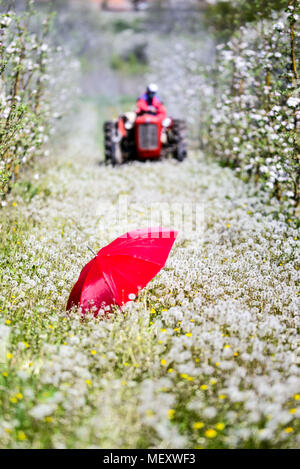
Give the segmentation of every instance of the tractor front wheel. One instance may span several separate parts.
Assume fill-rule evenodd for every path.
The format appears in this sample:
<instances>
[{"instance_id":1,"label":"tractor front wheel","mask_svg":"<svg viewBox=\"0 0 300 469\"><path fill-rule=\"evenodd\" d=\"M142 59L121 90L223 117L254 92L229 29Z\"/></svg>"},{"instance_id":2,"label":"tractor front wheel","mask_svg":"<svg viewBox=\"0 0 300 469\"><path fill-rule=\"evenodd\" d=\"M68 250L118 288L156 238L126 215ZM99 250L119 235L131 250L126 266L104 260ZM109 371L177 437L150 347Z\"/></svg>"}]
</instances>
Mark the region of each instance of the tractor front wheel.
<instances>
[{"instance_id":1,"label":"tractor front wheel","mask_svg":"<svg viewBox=\"0 0 300 469\"><path fill-rule=\"evenodd\" d=\"M186 124L184 120L179 120L179 119L173 121L173 135L174 141L176 145L175 151L173 153L173 157L179 161L182 162L187 156L186 130Z\"/></svg>"},{"instance_id":2,"label":"tractor front wheel","mask_svg":"<svg viewBox=\"0 0 300 469\"><path fill-rule=\"evenodd\" d=\"M120 142L113 142L113 150L111 159L113 167L114 166L121 165L124 161L122 151Z\"/></svg>"}]
</instances>

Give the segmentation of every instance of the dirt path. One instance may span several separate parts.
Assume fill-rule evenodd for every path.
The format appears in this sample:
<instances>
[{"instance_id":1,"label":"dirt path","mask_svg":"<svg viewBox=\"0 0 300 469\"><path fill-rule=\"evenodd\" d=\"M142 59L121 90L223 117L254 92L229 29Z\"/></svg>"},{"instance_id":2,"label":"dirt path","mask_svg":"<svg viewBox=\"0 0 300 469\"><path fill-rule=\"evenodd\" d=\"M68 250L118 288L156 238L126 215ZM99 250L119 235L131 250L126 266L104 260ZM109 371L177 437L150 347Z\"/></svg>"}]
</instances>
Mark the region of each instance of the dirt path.
<instances>
[{"instance_id":1,"label":"dirt path","mask_svg":"<svg viewBox=\"0 0 300 469\"><path fill-rule=\"evenodd\" d=\"M99 149L95 138L97 121L95 110L87 106L78 118L71 136L51 159L52 165L46 172L35 176L36 194L24 190L25 183L14 190L1 213L1 228L4 238L1 253L1 307L0 318L3 370L0 394L6 412L0 423L1 445L7 447L265 447L286 447L299 445L295 432L300 383L297 362L298 333L295 250L297 239L295 230L269 216L255 195L229 170L207 162L202 155L193 155L182 164L172 161L153 163L136 163L116 168L99 165ZM106 322L90 318L83 324L75 313L70 319L63 312L69 292L83 265L90 257L86 244L97 250L128 229L146 226L149 204L164 204L174 216L184 202L204 209L203 230L180 233L166 267L143 292L138 301L127 306L125 315L120 312ZM121 196L129 201L128 219L121 210L118 221L111 216Z\"/></svg>"}]
</instances>

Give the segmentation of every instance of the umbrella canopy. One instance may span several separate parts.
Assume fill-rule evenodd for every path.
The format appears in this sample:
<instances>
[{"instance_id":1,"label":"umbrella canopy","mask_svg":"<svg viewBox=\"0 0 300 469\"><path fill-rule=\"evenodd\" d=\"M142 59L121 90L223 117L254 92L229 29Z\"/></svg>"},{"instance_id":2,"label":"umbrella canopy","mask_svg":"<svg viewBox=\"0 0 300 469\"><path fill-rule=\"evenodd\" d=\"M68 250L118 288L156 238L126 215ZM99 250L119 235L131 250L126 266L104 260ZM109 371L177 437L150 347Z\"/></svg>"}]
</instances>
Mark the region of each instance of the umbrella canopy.
<instances>
[{"instance_id":1,"label":"umbrella canopy","mask_svg":"<svg viewBox=\"0 0 300 469\"><path fill-rule=\"evenodd\" d=\"M94 306L98 309L115 304L120 306L133 299L164 266L178 233L177 231L167 230L160 227L143 229L132 231L118 238L102 249L98 253L82 270L78 280L71 291L67 306L67 311L74 305L81 306L84 312Z\"/></svg>"}]
</instances>

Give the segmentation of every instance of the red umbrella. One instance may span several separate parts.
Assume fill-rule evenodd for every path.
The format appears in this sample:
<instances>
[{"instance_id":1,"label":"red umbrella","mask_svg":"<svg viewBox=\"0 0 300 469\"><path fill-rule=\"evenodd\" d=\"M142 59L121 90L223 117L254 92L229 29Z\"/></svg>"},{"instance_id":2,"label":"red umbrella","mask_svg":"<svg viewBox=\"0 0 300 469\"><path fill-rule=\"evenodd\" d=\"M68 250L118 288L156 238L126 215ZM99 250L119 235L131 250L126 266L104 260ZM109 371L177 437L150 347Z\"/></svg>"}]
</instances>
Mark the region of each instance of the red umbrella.
<instances>
[{"instance_id":1,"label":"red umbrella","mask_svg":"<svg viewBox=\"0 0 300 469\"><path fill-rule=\"evenodd\" d=\"M100 250L96 256L82 270L78 280L71 291L67 306L68 311L73 305L82 306L83 313L95 305L98 312L101 307L116 304L120 306L135 298L138 293L164 266L178 233L177 231L168 230L158 227L137 230L127 233Z\"/></svg>"}]
</instances>

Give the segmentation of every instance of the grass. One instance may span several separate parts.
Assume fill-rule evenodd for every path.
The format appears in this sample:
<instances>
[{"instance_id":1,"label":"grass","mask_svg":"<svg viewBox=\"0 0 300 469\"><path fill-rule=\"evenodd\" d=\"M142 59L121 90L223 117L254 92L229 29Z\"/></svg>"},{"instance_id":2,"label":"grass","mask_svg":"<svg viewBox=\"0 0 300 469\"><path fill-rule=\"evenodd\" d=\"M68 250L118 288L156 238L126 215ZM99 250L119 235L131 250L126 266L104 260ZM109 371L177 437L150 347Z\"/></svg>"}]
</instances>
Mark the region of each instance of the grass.
<instances>
[{"instance_id":1,"label":"grass","mask_svg":"<svg viewBox=\"0 0 300 469\"><path fill-rule=\"evenodd\" d=\"M86 100L82 102L71 134L54 148L50 157L35 168L38 179L29 184L30 173L24 173L7 199L7 204L1 211L0 279L2 287L0 295L1 360L0 381L0 446L4 448L200 448L289 448L298 446L299 423L298 419L299 383L294 365L299 338L296 320L296 280L295 251L297 236L292 224L286 225L258 212L259 199L246 191L246 186L229 171L193 155L181 165L172 161L128 165L120 168L99 167L98 120L111 113L100 96L97 106ZM205 204L204 239L198 233L180 234L165 268L148 286L136 300L104 320L88 315L82 320L78 311L64 312L68 295L82 267L90 258L86 244L97 250L125 231L123 219L113 223L112 208L120 193L130 193L135 205L130 205L128 217L132 227L145 225L147 201L172 203L181 200ZM118 102L125 106L132 98L124 97Z\"/></svg>"}]
</instances>

